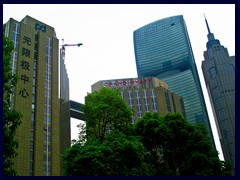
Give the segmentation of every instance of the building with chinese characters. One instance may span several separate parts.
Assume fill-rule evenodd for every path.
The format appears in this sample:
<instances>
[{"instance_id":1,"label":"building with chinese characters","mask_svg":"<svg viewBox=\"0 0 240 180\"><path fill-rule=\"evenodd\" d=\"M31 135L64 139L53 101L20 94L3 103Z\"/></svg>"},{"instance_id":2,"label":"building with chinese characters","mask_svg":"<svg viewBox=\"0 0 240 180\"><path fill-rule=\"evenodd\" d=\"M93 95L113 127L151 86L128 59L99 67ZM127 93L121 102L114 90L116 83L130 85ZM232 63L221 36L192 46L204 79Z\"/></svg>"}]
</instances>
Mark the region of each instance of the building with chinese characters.
<instances>
[{"instance_id":1,"label":"building with chinese characters","mask_svg":"<svg viewBox=\"0 0 240 180\"><path fill-rule=\"evenodd\" d=\"M186 114L186 118L190 123L195 124L200 123L205 125L209 133L209 135L212 141L213 147L215 147L213 136L207 111L199 78L187 29L184 19L182 15L175 16L164 18L148 24L134 31L133 35L134 37L134 45L136 64L138 76L140 78L152 76L157 77L167 83L170 91L174 92L181 96L182 96Z\"/></svg>"},{"instance_id":2,"label":"building with chinese characters","mask_svg":"<svg viewBox=\"0 0 240 180\"><path fill-rule=\"evenodd\" d=\"M205 19L208 31L208 41L206 45L207 49L204 53L204 59L205 59L202 63L202 68L205 81L213 111L214 117L216 123L220 141L223 153L224 159L232 162L233 168L235 172L235 56L229 56L227 48L221 45L219 40L215 38L213 33L211 32L206 19Z\"/></svg>"},{"instance_id":3,"label":"building with chinese characters","mask_svg":"<svg viewBox=\"0 0 240 180\"><path fill-rule=\"evenodd\" d=\"M19 146L17 150L18 155L14 160L14 166L19 176L27 176L31 175L40 176L47 176L60 175L60 144L59 101L59 73L58 75L59 67L58 59L59 57L59 43L54 28L29 16L27 16L19 22L11 18L6 24L5 35L13 41L14 45L14 51L12 55L12 71L19 76L19 80L15 88L15 92L11 99L14 107L16 110L20 111L23 116L21 120L21 124L16 133L16 140L18 140Z\"/></svg>"},{"instance_id":4,"label":"building with chinese characters","mask_svg":"<svg viewBox=\"0 0 240 180\"><path fill-rule=\"evenodd\" d=\"M137 120L137 119L142 117L146 112L156 112L160 114L160 115L164 115L170 113L181 113L185 118L185 113L184 106L182 98L173 92L169 91L168 86L166 83L155 77L147 77L142 79L134 78L125 79L103 80L98 82L92 85L92 92L97 91L102 88L106 88L119 89L120 91L120 95L133 111L132 120L134 124Z\"/></svg>"}]
</instances>

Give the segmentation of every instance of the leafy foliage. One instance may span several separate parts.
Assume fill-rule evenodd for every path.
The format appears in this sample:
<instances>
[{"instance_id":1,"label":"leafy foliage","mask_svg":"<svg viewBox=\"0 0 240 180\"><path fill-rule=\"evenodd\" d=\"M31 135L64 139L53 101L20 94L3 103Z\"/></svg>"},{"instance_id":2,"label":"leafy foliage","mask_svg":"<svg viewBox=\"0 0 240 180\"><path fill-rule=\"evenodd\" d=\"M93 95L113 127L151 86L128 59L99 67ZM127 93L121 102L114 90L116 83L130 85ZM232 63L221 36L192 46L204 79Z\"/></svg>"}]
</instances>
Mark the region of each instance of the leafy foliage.
<instances>
[{"instance_id":1,"label":"leafy foliage","mask_svg":"<svg viewBox=\"0 0 240 180\"><path fill-rule=\"evenodd\" d=\"M13 167L13 162L12 160L17 154L16 150L18 146L18 142L14 138L16 131L17 128L20 124L21 115L19 112L12 108L11 100L10 98L12 94L13 96L13 90L16 85L17 81L17 76L11 72L11 54L13 50L13 44L11 40L9 40L3 33L3 88L4 92L3 99L3 173L5 176L10 175L17 175L16 171Z\"/></svg>"},{"instance_id":2,"label":"leafy foliage","mask_svg":"<svg viewBox=\"0 0 240 180\"><path fill-rule=\"evenodd\" d=\"M78 139L79 140L73 139L72 141L72 145L76 144L77 143L83 145L86 143L86 124L85 123L81 123L76 126L79 128Z\"/></svg>"},{"instance_id":3,"label":"leafy foliage","mask_svg":"<svg viewBox=\"0 0 240 180\"><path fill-rule=\"evenodd\" d=\"M106 135L111 131L115 131L126 132L128 128L131 123L131 114L132 114L131 110L128 106L120 96L118 90L113 90L109 88L103 88L99 90L101 91L91 93L86 96L85 100L85 104L82 108L86 117L86 130L87 138L96 138L103 142Z\"/></svg>"},{"instance_id":4,"label":"leafy foliage","mask_svg":"<svg viewBox=\"0 0 240 180\"><path fill-rule=\"evenodd\" d=\"M79 144L75 144L69 149L66 152L63 156L64 168L64 175L69 176L111 176L124 175L128 176L147 175L143 173L146 172L146 166L144 162L144 156L145 150L142 144L134 137L128 137L120 132L117 133L113 133L105 138L104 144L97 140L90 140L84 145Z\"/></svg>"},{"instance_id":5,"label":"leafy foliage","mask_svg":"<svg viewBox=\"0 0 240 180\"><path fill-rule=\"evenodd\" d=\"M220 176L227 175L231 175L231 165L227 162L223 162L219 160L217 151L213 149L207 131L203 125L191 125L184 117L179 114L169 114L164 116L160 116L156 113L147 113L134 124L130 124L131 112L121 99L118 92L110 89L105 88L100 91L88 95L86 99L86 104L83 109L86 116L86 126L79 125L80 130L79 139L70 149L63 155L64 169L64 175L71 176L83 175L110 176L206 176L215 175ZM111 132L106 133L107 128L111 128Z\"/></svg>"},{"instance_id":6,"label":"leafy foliage","mask_svg":"<svg viewBox=\"0 0 240 180\"><path fill-rule=\"evenodd\" d=\"M154 175L172 175L176 176L183 175L200 176L198 175L204 176L230 174L229 168L224 167L218 156L218 152L212 148L210 139L206 129L202 124L192 125L189 123L179 114L170 114L160 117L157 113L153 114L147 113L144 117L139 120L137 124L135 124L135 131L137 136L138 134L141 138L140 142L141 141L149 153L148 162L150 164L154 164L152 171L153 171Z\"/></svg>"}]
</instances>

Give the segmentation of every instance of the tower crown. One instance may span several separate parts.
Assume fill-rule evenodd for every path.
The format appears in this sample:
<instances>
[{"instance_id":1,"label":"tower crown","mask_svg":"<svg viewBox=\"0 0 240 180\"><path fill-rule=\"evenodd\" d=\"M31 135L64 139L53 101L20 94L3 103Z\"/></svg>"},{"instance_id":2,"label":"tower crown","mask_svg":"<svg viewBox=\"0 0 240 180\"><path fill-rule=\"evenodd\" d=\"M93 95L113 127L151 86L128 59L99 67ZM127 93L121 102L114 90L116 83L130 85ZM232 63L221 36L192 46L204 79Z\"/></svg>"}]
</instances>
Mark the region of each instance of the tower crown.
<instances>
[{"instance_id":1,"label":"tower crown","mask_svg":"<svg viewBox=\"0 0 240 180\"><path fill-rule=\"evenodd\" d=\"M207 34L208 40L214 40L215 38L213 33L211 33L207 20L205 15L204 13L205 21L208 31L208 36Z\"/></svg>"},{"instance_id":2,"label":"tower crown","mask_svg":"<svg viewBox=\"0 0 240 180\"><path fill-rule=\"evenodd\" d=\"M220 41L216 39L215 38L213 33L211 33L207 20L205 14L204 15L205 21L208 31L208 36L207 34L208 40L207 45L207 49L211 48L213 45L220 45Z\"/></svg>"}]
</instances>

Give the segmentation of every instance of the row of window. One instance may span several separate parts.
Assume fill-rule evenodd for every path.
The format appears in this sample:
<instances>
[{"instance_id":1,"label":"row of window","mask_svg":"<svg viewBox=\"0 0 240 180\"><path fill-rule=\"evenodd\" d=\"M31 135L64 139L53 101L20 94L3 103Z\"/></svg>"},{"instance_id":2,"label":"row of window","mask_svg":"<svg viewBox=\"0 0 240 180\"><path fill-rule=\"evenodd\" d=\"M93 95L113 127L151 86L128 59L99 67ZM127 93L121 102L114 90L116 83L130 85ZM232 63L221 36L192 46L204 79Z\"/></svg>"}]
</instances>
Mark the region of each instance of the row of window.
<instances>
[{"instance_id":1,"label":"row of window","mask_svg":"<svg viewBox=\"0 0 240 180\"><path fill-rule=\"evenodd\" d=\"M43 169L43 173L48 176L51 172L51 110L52 106L51 101L52 88L51 90L52 84L52 77L51 79L52 73L52 39L47 37L46 51L46 55L45 57L46 61L45 72L45 87L44 98L45 96L44 105L45 103L44 112L44 151L43 162L44 160Z\"/></svg>"},{"instance_id":2,"label":"row of window","mask_svg":"<svg viewBox=\"0 0 240 180\"><path fill-rule=\"evenodd\" d=\"M16 72L17 62L18 51L19 45L19 37L20 25L18 23L14 22L12 28L12 39L11 37L14 47L14 51L12 55L12 71L15 75Z\"/></svg>"},{"instance_id":3,"label":"row of window","mask_svg":"<svg viewBox=\"0 0 240 180\"><path fill-rule=\"evenodd\" d=\"M140 93L139 91L135 91L135 97L137 109L138 118L142 117L143 113L141 101ZM152 106L153 112L158 112L158 108L156 96L154 89L151 89L150 93L151 95ZM144 90L143 92L143 96L144 102L145 112L150 112L150 106L149 108L150 103L147 95L147 90ZM132 91L128 91L128 104L132 110L134 106L133 99L133 93ZM123 99L123 92L121 92L121 95Z\"/></svg>"},{"instance_id":4,"label":"row of window","mask_svg":"<svg viewBox=\"0 0 240 180\"><path fill-rule=\"evenodd\" d=\"M31 176L35 175L33 174L34 166L34 150L35 134L34 136L35 130L35 123L36 105L36 86L37 68L37 56L36 56L38 49L34 49L34 53L33 70L33 76L32 85L33 83L32 90L32 109L31 126L31 130L30 147L30 156L29 167L30 167L29 171L29 175ZM38 45L38 42L35 42L35 48L37 43Z\"/></svg>"}]
</instances>

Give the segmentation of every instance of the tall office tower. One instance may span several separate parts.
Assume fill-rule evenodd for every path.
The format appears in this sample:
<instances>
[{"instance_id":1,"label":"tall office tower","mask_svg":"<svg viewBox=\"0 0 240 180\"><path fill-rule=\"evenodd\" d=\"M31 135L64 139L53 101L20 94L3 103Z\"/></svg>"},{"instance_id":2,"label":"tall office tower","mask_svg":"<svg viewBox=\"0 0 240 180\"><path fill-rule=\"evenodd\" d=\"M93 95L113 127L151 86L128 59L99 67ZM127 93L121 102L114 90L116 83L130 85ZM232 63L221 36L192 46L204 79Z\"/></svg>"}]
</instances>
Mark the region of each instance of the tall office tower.
<instances>
[{"instance_id":1,"label":"tall office tower","mask_svg":"<svg viewBox=\"0 0 240 180\"><path fill-rule=\"evenodd\" d=\"M151 76L157 77L167 83L170 91L174 92L183 97L183 100L187 119L191 124L201 123L205 125L208 131L214 148L215 146L209 119L203 95L197 70L186 25L182 15L177 15L159 20L146 25L134 31L134 43L137 71L139 78Z\"/></svg>"},{"instance_id":2,"label":"tall office tower","mask_svg":"<svg viewBox=\"0 0 240 180\"><path fill-rule=\"evenodd\" d=\"M69 80L67 71L65 63L65 49L63 45L62 48L60 50L60 153L63 154L67 148L71 147L71 129L70 110L69 89ZM61 162L61 174L62 172L62 160Z\"/></svg>"},{"instance_id":3,"label":"tall office tower","mask_svg":"<svg viewBox=\"0 0 240 180\"><path fill-rule=\"evenodd\" d=\"M134 124L137 120L137 119L142 117L146 112L158 112L161 116L170 113L181 113L185 118L185 112L183 102L181 97L176 94L169 91L168 86L166 83L155 77L149 77L145 78L140 78L142 79L134 78L124 79L106 80L100 81L92 85L92 92L97 91L101 88L106 87L114 89L120 89L121 96L133 111L134 112L132 118Z\"/></svg>"},{"instance_id":4,"label":"tall office tower","mask_svg":"<svg viewBox=\"0 0 240 180\"><path fill-rule=\"evenodd\" d=\"M215 39L213 34L211 32L206 19L205 19L208 31L208 35L207 49L204 53L204 59L205 59L202 63L202 67L203 73L211 104L213 109L215 121L216 123L222 149L225 160L230 160L235 170L235 56L229 56L227 48L221 45L219 40Z\"/></svg>"},{"instance_id":5,"label":"tall office tower","mask_svg":"<svg viewBox=\"0 0 240 180\"><path fill-rule=\"evenodd\" d=\"M59 43L54 28L29 16L27 16L19 22L11 18L6 24L6 36L10 38L14 44L14 51L12 55L12 71L19 76L19 80L15 89L15 93L12 98L12 102L15 109L19 111L23 116L21 120L21 124L18 128L15 136L19 143L19 147L17 150L18 155L14 160L14 166L19 176L26 176L30 175L41 176L60 175L60 153L59 118L58 75L58 63Z\"/></svg>"}]
</instances>

